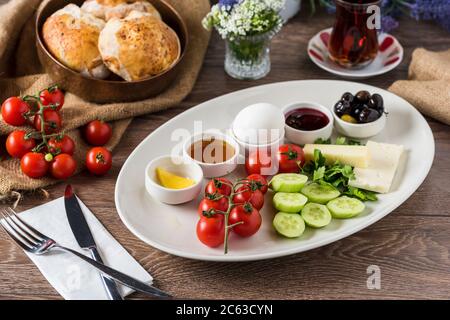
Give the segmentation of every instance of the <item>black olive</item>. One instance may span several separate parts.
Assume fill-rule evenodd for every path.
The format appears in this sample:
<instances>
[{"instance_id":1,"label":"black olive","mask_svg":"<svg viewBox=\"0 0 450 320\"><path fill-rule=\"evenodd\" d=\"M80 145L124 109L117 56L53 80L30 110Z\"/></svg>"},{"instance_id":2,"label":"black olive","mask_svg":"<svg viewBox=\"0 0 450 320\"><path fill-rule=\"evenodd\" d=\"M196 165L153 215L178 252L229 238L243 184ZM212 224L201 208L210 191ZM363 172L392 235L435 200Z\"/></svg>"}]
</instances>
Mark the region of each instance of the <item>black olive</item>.
<instances>
[{"instance_id":1,"label":"black olive","mask_svg":"<svg viewBox=\"0 0 450 320\"><path fill-rule=\"evenodd\" d=\"M334 109L335 113L340 117L345 114L350 114L351 110L351 104L347 101L339 101L335 104Z\"/></svg>"},{"instance_id":2,"label":"black olive","mask_svg":"<svg viewBox=\"0 0 450 320\"><path fill-rule=\"evenodd\" d=\"M367 123L372 122L376 120L380 117L380 113L377 110L369 108L370 107L364 106L366 107L363 107L357 119L358 119L358 122L363 123Z\"/></svg>"},{"instance_id":3,"label":"black olive","mask_svg":"<svg viewBox=\"0 0 450 320\"><path fill-rule=\"evenodd\" d=\"M383 113L384 109L384 105L382 96L378 94L373 94L370 99L368 103L368 106L373 109L377 110L378 112Z\"/></svg>"},{"instance_id":4,"label":"black olive","mask_svg":"<svg viewBox=\"0 0 450 320\"><path fill-rule=\"evenodd\" d=\"M357 92L355 96L358 101L362 103L367 103L369 100L371 96L369 92L365 90L364 90Z\"/></svg>"},{"instance_id":5,"label":"black olive","mask_svg":"<svg viewBox=\"0 0 450 320\"><path fill-rule=\"evenodd\" d=\"M351 112L350 114L356 119L359 119L359 114L361 113L362 109L366 107L364 104L356 103L352 105Z\"/></svg>"},{"instance_id":6,"label":"black olive","mask_svg":"<svg viewBox=\"0 0 450 320\"><path fill-rule=\"evenodd\" d=\"M342 95L341 100L343 101L347 101L351 103L353 102L354 97L350 92L346 92Z\"/></svg>"}]
</instances>

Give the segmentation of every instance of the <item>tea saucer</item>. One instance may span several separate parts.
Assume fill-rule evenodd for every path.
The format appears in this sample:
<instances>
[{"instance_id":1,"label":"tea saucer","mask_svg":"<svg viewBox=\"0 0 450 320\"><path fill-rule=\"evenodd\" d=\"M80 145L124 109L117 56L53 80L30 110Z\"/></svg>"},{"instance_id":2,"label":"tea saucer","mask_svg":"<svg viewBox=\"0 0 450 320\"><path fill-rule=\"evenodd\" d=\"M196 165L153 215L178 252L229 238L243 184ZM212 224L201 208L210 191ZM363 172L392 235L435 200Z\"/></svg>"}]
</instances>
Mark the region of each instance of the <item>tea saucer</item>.
<instances>
[{"instance_id":1,"label":"tea saucer","mask_svg":"<svg viewBox=\"0 0 450 320\"><path fill-rule=\"evenodd\" d=\"M307 51L310 58L317 66L329 72L346 78L355 79L361 79L383 74L393 69L399 65L403 58L403 48L397 39L392 35L385 33L381 33L378 35L379 47L379 51L374 61L367 66L360 69L348 69L340 66L330 60L328 52L328 42L331 34L332 28L328 28L321 31L311 38L309 42Z\"/></svg>"}]
</instances>

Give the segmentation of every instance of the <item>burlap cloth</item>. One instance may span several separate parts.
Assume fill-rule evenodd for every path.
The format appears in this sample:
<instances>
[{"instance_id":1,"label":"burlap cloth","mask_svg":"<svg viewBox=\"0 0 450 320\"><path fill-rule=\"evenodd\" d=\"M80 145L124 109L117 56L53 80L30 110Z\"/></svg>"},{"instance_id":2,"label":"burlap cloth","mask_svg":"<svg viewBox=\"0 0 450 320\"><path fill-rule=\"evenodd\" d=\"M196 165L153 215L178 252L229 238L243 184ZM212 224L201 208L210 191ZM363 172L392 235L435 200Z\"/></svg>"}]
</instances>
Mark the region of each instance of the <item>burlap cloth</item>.
<instances>
[{"instance_id":1,"label":"burlap cloth","mask_svg":"<svg viewBox=\"0 0 450 320\"><path fill-rule=\"evenodd\" d=\"M419 111L450 126L450 49L442 52L434 52L426 50L422 48L418 48L413 53L408 76L409 80L402 80L394 82L388 90L402 97L416 107Z\"/></svg>"},{"instance_id":2,"label":"burlap cloth","mask_svg":"<svg viewBox=\"0 0 450 320\"><path fill-rule=\"evenodd\" d=\"M190 42L179 75L172 85L164 92L156 97L139 102L106 104L100 105L87 102L68 92L65 98L65 104L62 110L64 130L75 140L76 144L75 156L78 162L77 172L83 170L86 152L88 147L80 136L79 127L94 119L102 119L108 121L113 121L113 136L107 146L111 150L117 145L131 121L132 117L165 109L175 105L182 101L192 89L202 64L209 40L210 33L202 28L201 20L210 9L209 0L166 0L182 15L188 27L190 34ZM37 57L34 35L34 13L42 0L12 0L0 7L0 100L4 101L8 96L23 94L34 94L41 89L53 84L48 75L44 74L41 66ZM51 178L30 179L21 172L19 160L6 157L3 149L0 163L0 197L4 197L17 190L32 190L42 188L58 181ZM16 128L9 126L0 120L0 135L4 136ZM4 149L4 140L0 140L1 148Z\"/></svg>"}]
</instances>

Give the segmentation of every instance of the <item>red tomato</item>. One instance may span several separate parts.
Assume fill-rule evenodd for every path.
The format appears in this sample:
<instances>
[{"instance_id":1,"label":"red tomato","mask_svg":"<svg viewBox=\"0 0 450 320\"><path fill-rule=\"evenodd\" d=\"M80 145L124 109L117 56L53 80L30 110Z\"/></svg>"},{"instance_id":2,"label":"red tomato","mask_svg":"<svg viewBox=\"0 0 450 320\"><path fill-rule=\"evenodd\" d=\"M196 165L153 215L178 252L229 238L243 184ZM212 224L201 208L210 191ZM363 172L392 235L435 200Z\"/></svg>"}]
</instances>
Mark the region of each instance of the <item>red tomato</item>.
<instances>
[{"instance_id":1,"label":"red tomato","mask_svg":"<svg viewBox=\"0 0 450 320\"><path fill-rule=\"evenodd\" d=\"M258 174L250 174L246 179L250 181L254 181L259 190L260 190L265 194L268 190L268 183L266 179L262 176Z\"/></svg>"},{"instance_id":2,"label":"red tomato","mask_svg":"<svg viewBox=\"0 0 450 320\"><path fill-rule=\"evenodd\" d=\"M252 205L248 203L236 206L231 211L229 217L229 225L232 225L236 223L242 222L242 223L233 227L232 230L237 234L243 237L247 237L251 236L257 232L261 226L262 220L261 216L258 210L252 207Z\"/></svg>"},{"instance_id":3,"label":"red tomato","mask_svg":"<svg viewBox=\"0 0 450 320\"><path fill-rule=\"evenodd\" d=\"M6 148L8 153L13 157L20 158L30 151L35 147L36 143L33 138L25 139L26 132L22 130L18 130L11 132L8 136L6 140Z\"/></svg>"},{"instance_id":4,"label":"red tomato","mask_svg":"<svg viewBox=\"0 0 450 320\"><path fill-rule=\"evenodd\" d=\"M58 155L57 155L52 162L50 167L50 171L53 177L57 179L66 179L72 176L76 170L77 164L76 162L72 156L68 154L63 153Z\"/></svg>"},{"instance_id":5,"label":"red tomato","mask_svg":"<svg viewBox=\"0 0 450 320\"><path fill-rule=\"evenodd\" d=\"M270 152L265 150L253 150L246 159L245 166L248 175L254 174L267 175L275 174L277 170L272 165L273 162L271 158Z\"/></svg>"},{"instance_id":6,"label":"red tomato","mask_svg":"<svg viewBox=\"0 0 450 320\"><path fill-rule=\"evenodd\" d=\"M40 100L43 105L47 106L51 105L57 108L55 110L59 111L63 106L64 102L64 94L61 90L56 87L51 87L53 88L42 90L40 93Z\"/></svg>"},{"instance_id":7,"label":"red tomato","mask_svg":"<svg viewBox=\"0 0 450 320\"><path fill-rule=\"evenodd\" d=\"M89 144L96 146L103 146L108 142L112 135L112 130L111 126L107 123L99 120L95 120L90 122L85 126L84 130L84 134L85 138Z\"/></svg>"},{"instance_id":8,"label":"red tomato","mask_svg":"<svg viewBox=\"0 0 450 320\"><path fill-rule=\"evenodd\" d=\"M62 125L62 120L61 116L58 111L53 110L49 109L45 109L43 113L44 121L45 125L44 126L44 130L46 134L49 134L57 132L61 129ZM34 118L34 126L36 130L41 131L41 119L39 114L36 114Z\"/></svg>"},{"instance_id":9,"label":"red tomato","mask_svg":"<svg viewBox=\"0 0 450 320\"><path fill-rule=\"evenodd\" d=\"M223 212L227 211L229 204L228 198L224 197L221 197L220 199L214 200L206 198L202 199L202 200L199 204L198 209L198 213L200 217L204 216L204 212L206 213L212 210L216 210L223 211Z\"/></svg>"},{"instance_id":10,"label":"red tomato","mask_svg":"<svg viewBox=\"0 0 450 320\"><path fill-rule=\"evenodd\" d=\"M10 97L4 101L1 108L1 112L3 120L8 124L15 126L21 126L27 122L27 118L23 115L30 110L30 106L24 101L19 97Z\"/></svg>"},{"instance_id":11,"label":"red tomato","mask_svg":"<svg viewBox=\"0 0 450 320\"><path fill-rule=\"evenodd\" d=\"M224 178L214 178L206 185L205 190L205 194L213 194L217 193L223 195L228 196L231 194L232 190L232 184L228 179Z\"/></svg>"},{"instance_id":12,"label":"red tomato","mask_svg":"<svg viewBox=\"0 0 450 320\"><path fill-rule=\"evenodd\" d=\"M28 152L22 158L20 163L22 172L26 175L31 178L40 178L46 175L49 167L49 163L44 159L44 154L40 153Z\"/></svg>"},{"instance_id":13,"label":"red tomato","mask_svg":"<svg viewBox=\"0 0 450 320\"><path fill-rule=\"evenodd\" d=\"M216 247L220 245L224 242L225 228L223 215L217 214L210 217L206 217L204 216L200 218L197 224L196 230L197 236L200 241L207 246L212 247Z\"/></svg>"},{"instance_id":14,"label":"red tomato","mask_svg":"<svg viewBox=\"0 0 450 320\"><path fill-rule=\"evenodd\" d=\"M112 165L112 156L110 152L106 148L102 147L94 147L89 150L86 156L86 165L88 170L92 173L96 175L103 175L107 173L110 169Z\"/></svg>"},{"instance_id":15,"label":"red tomato","mask_svg":"<svg viewBox=\"0 0 450 320\"><path fill-rule=\"evenodd\" d=\"M286 144L280 146L278 150L277 157L279 168L279 172L284 173L298 173L300 169L305 163L305 159L303 149L299 146L291 144Z\"/></svg>"},{"instance_id":16,"label":"red tomato","mask_svg":"<svg viewBox=\"0 0 450 320\"><path fill-rule=\"evenodd\" d=\"M264 203L264 194L259 190L258 189L252 190L250 186L248 185L244 185L240 187L236 190L236 194L233 198L233 203L236 204L243 204L247 202L251 203L252 206L258 210L259 210L263 207Z\"/></svg>"},{"instance_id":17,"label":"red tomato","mask_svg":"<svg viewBox=\"0 0 450 320\"><path fill-rule=\"evenodd\" d=\"M48 142L49 147L49 151L53 154L58 154L63 153L71 155L75 154L74 153L75 148L75 144L74 142L69 136L65 135L60 139L56 138L51 138Z\"/></svg>"}]
</instances>

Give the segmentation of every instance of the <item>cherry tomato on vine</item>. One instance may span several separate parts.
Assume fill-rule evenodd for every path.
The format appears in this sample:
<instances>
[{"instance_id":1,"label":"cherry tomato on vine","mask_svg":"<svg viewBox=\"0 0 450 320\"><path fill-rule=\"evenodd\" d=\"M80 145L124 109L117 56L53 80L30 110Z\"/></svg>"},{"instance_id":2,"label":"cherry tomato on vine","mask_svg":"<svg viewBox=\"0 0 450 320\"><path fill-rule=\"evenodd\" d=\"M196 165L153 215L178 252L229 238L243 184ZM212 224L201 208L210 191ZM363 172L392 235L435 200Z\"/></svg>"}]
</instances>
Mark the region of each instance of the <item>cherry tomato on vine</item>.
<instances>
[{"instance_id":1,"label":"cherry tomato on vine","mask_svg":"<svg viewBox=\"0 0 450 320\"><path fill-rule=\"evenodd\" d=\"M4 101L1 108L1 112L3 120L8 124L15 126L21 126L27 123L27 118L23 115L30 111L30 106L24 101L19 97L10 97Z\"/></svg>"},{"instance_id":2,"label":"cherry tomato on vine","mask_svg":"<svg viewBox=\"0 0 450 320\"><path fill-rule=\"evenodd\" d=\"M298 173L300 168L304 165L305 159L303 149L299 146L292 144L284 144L279 147L277 154L277 158L279 166L279 173Z\"/></svg>"},{"instance_id":3,"label":"cherry tomato on vine","mask_svg":"<svg viewBox=\"0 0 450 320\"><path fill-rule=\"evenodd\" d=\"M231 194L232 190L232 184L228 179L224 178L214 178L206 185L205 190L205 194L213 194L217 193L223 195L228 196Z\"/></svg>"},{"instance_id":4,"label":"cherry tomato on vine","mask_svg":"<svg viewBox=\"0 0 450 320\"><path fill-rule=\"evenodd\" d=\"M266 179L266 178L259 174L251 174L245 179L252 181L254 181L258 187L258 189L262 191L265 194L268 190L268 183Z\"/></svg>"},{"instance_id":5,"label":"cherry tomato on vine","mask_svg":"<svg viewBox=\"0 0 450 320\"><path fill-rule=\"evenodd\" d=\"M112 135L112 130L111 125L103 121L97 120L93 120L86 125L84 129L84 134L85 138L89 144L96 146L102 146L106 144L110 139Z\"/></svg>"},{"instance_id":6,"label":"cherry tomato on vine","mask_svg":"<svg viewBox=\"0 0 450 320\"><path fill-rule=\"evenodd\" d=\"M86 156L86 165L88 170L92 173L96 175L103 175L108 172L112 165L112 156L110 152L106 148L102 147L94 147L89 150Z\"/></svg>"},{"instance_id":7,"label":"cherry tomato on vine","mask_svg":"<svg viewBox=\"0 0 450 320\"><path fill-rule=\"evenodd\" d=\"M257 232L261 226L262 220L260 213L249 203L245 203L237 206L232 209L229 216L229 226L237 223L242 222L242 223L235 226L232 229L235 233L243 237L247 237L251 236Z\"/></svg>"},{"instance_id":8,"label":"cherry tomato on vine","mask_svg":"<svg viewBox=\"0 0 450 320\"><path fill-rule=\"evenodd\" d=\"M233 203L236 204L243 204L247 202L251 203L252 206L258 210L259 210L263 207L264 203L264 195L261 190L256 189L254 190L253 191L249 185L243 185L236 190L236 194L233 198Z\"/></svg>"},{"instance_id":9,"label":"cherry tomato on vine","mask_svg":"<svg viewBox=\"0 0 450 320\"><path fill-rule=\"evenodd\" d=\"M271 158L270 152L262 149L258 149L253 151L252 151L246 159L245 164L246 171L249 175L253 174L268 175L275 174L277 170L271 166L273 162Z\"/></svg>"},{"instance_id":10,"label":"cherry tomato on vine","mask_svg":"<svg viewBox=\"0 0 450 320\"><path fill-rule=\"evenodd\" d=\"M56 156L51 163L50 168L50 172L53 177L57 179L66 179L72 176L76 170L77 164L75 160L71 155L63 153Z\"/></svg>"},{"instance_id":11,"label":"cherry tomato on vine","mask_svg":"<svg viewBox=\"0 0 450 320\"><path fill-rule=\"evenodd\" d=\"M49 109L45 109L43 112L44 121L45 125L44 126L44 130L46 134L49 134L57 132L61 129L62 125L62 120L61 116L58 111L53 110ZM34 126L36 130L41 131L41 119L39 115L40 114L36 114L34 118Z\"/></svg>"},{"instance_id":12,"label":"cherry tomato on vine","mask_svg":"<svg viewBox=\"0 0 450 320\"><path fill-rule=\"evenodd\" d=\"M43 153L27 152L21 159L21 169L24 174L31 178L40 178L46 175L49 167L49 162L46 161Z\"/></svg>"},{"instance_id":13,"label":"cherry tomato on vine","mask_svg":"<svg viewBox=\"0 0 450 320\"><path fill-rule=\"evenodd\" d=\"M196 229L197 236L200 241L207 246L212 247L216 247L220 245L224 242L225 229L224 218L222 214L216 214L208 218L204 216L199 219Z\"/></svg>"},{"instance_id":14,"label":"cherry tomato on vine","mask_svg":"<svg viewBox=\"0 0 450 320\"><path fill-rule=\"evenodd\" d=\"M36 145L35 139L31 138L26 139L26 132L22 130L18 130L11 132L8 136L6 140L6 148L9 155L16 158L20 158L26 154L26 153L31 151Z\"/></svg>"},{"instance_id":15,"label":"cherry tomato on vine","mask_svg":"<svg viewBox=\"0 0 450 320\"><path fill-rule=\"evenodd\" d=\"M51 87L53 88L46 89L41 91L39 95L41 103L45 106L47 106L51 105L55 106L57 111L58 111L63 107L64 103L64 95L63 91L56 87Z\"/></svg>"},{"instance_id":16,"label":"cherry tomato on vine","mask_svg":"<svg viewBox=\"0 0 450 320\"><path fill-rule=\"evenodd\" d=\"M49 139L48 143L49 149L50 150L47 150L53 154L65 153L66 154L73 155L74 153L75 148L75 144L73 140L67 135L65 135L61 138L58 137Z\"/></svg>"},{"instance_id":17,"label":"cherry tomato on vine","mask_svg":"<svg viewBox=\"0 0 450 320\"><path fill-rule=\"evenodd\" d=\"M204 216L204 213L207 213L212 210L217 210L225 212L228 208L229 207L229 203L228 198L224 197L221 197L220 199L214 200L207 198L202 199L198 207L198 213L200 217Z\"/></svg>"}]
</instances>

